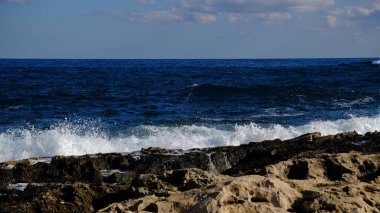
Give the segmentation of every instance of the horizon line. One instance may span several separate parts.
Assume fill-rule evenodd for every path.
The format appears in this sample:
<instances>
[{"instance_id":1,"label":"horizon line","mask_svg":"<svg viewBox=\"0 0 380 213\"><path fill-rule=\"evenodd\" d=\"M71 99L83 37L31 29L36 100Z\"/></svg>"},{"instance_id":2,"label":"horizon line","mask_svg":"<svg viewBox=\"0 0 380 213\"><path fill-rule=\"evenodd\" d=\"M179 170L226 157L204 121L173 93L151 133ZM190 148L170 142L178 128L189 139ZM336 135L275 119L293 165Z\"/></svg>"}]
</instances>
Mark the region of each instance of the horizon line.
<instances>
[{"instance_id":1,"label":"horizon line","mask_svg":"<svg viewBox=\"0 0 380 213\"><path fill-rule=\"evenodd\" d=\"M279 60L300 59L375 59L380 58L380 57L376 57L373 56L369 57L292 57L294 58L288 57L277 57L271 58L267 57L251 58L41 58L24 58L22 57L18 58L14 57L4 58L0 58L0 60L274 60L272 59Z\"/></svg>"}]
</instances>

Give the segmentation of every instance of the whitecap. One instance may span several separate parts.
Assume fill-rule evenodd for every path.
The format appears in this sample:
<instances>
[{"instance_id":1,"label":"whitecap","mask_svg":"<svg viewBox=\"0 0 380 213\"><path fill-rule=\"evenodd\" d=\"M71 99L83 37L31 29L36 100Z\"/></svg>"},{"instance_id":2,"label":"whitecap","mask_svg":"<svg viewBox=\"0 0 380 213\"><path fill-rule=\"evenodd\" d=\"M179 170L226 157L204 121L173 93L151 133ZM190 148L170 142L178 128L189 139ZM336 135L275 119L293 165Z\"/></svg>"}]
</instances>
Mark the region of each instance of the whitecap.
<instances>
[{"instance_id":1,"label":"whitecap","mask_svg":"<svg viewBox=\"0 0 380 213\"><path fill-rule=\"evenodd\" d=\"M367 96L368 97L361 98L351 101L342 100L336 101L333 103L333 105L343 107L351 107L356 105L360 105L367 104L367 103L375 101L374 98Z\"/></svg>"},{"instance_id":2,"label":"whitecap","mask_svg":"<svg viewBox=\"0 0 380 213\"><path fill-rule=\"evenodd\" d=\"M360 135L370 131L380 131L380 115L369 117L353 117L346 119L313 121L304 125L296 126L287 126L275 124L266 127L253 123L242 125L236 125L226 130L215 127L196 125L186 125L173 127L163 126L140 126L135 128L141 130L139 134L134 133L110 137L100 130L92 129L86 132L76 132L77 126L69 123L57 126L47 130L21 129L11 129L0 134L0 162L5 161L23 159L32 157L62 155L78 155L115 152L120 153L125 153L137 151L142 148L155 147L161 147L171 149L185 149L200 148L220 146L235 146L252 142L259 142L265 140L271 140L279 138L283 140L293 138L303 134L317 131L322 133L322 135L328 135L351 131L357 131ZM48 164L49 158L45 158L40 161ZM140 157L139 151L135 153L137 159Z\"/></svg>"}]
</instances>

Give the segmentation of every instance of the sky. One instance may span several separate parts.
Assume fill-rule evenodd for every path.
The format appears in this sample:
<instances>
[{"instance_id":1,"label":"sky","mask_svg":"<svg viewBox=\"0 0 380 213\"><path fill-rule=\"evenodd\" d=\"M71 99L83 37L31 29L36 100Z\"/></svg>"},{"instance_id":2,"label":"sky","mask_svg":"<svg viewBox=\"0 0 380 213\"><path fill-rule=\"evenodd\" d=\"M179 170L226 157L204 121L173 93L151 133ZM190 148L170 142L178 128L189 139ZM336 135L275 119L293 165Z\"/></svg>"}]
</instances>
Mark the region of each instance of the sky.
<instances>
[{"instance_id":1,"label":"sky","mask_svg":"<svg viewBox=\"0 0 380 213\"><path fill-rule=\"evenodd\" d=\"M86 58L90 59L105 58L129 59L142 58L305 58L380 57L380 0L64 0L0 0L0 58Z\"/></svg>"}]
</instances>

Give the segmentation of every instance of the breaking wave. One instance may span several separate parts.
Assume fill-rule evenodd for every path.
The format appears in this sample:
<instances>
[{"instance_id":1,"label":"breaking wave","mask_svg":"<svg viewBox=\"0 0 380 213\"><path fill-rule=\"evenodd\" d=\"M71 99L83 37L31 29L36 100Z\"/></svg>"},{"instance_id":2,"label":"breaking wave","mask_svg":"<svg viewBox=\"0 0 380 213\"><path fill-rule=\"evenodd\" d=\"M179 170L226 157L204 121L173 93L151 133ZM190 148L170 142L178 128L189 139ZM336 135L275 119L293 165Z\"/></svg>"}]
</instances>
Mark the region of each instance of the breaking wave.
<instances>
[{"instance_id":1,"label":"breaking wave","mask_svg":"<svg viewBox=\"0 0 380 213\"><path fill-rule=\"evenodd\" d=\"M333 121L314 121L305 125L297 126L286 126L275 124L266 127L253 123L246 125L236 125L227 130L214 127L210 127L195 125L188 125L173 127L151 126L138 126L128 133L120 134L116 136L110 136L100 129L92 127L88 128L82 125L65 122L55 126L47 130L37 130L32 128L26 129L10 129L4 132L0 133L0 162L4 161L20 159L32 157L42 157L58 155L75 155L116 152L129 152L139 150L146 147L157 146L168 148L188 149L232 145L238 145L251 142L257 142L265 140L270 140L278 138L283 139L289 139L306 133L318 131L325 135L336 134L341 132L356 131L361 134L370 131L376 131L380 130L380 114L372 117L354 117L347 119L341 119Z\"/></svg>"}]
</instances>

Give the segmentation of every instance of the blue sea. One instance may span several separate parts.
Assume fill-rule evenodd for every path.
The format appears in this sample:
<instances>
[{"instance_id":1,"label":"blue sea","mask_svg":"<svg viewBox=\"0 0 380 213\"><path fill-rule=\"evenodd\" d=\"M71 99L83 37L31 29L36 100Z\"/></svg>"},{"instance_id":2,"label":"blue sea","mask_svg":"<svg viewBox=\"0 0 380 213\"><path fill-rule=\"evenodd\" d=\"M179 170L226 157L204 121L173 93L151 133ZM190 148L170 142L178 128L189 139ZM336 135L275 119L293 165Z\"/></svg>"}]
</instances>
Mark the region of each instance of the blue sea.
<instances>
[{"instance_id":1,"label":"blue sea","mask_svg":"<svg viewBox=\"0 0 380 213\"><path fill-rule=\"evenodd\" d=\"M380 130L380 60L373 58L361 58L357 59L276 59L246 60L34 60L0 59L0 161L12 160L38 156L73 155L114 152L130 152L153 146L184 149L236 145L278 138L288 139L310 132L318 131L325 135L355 130L359 133Z\"/></svg>"}]
</instances>

